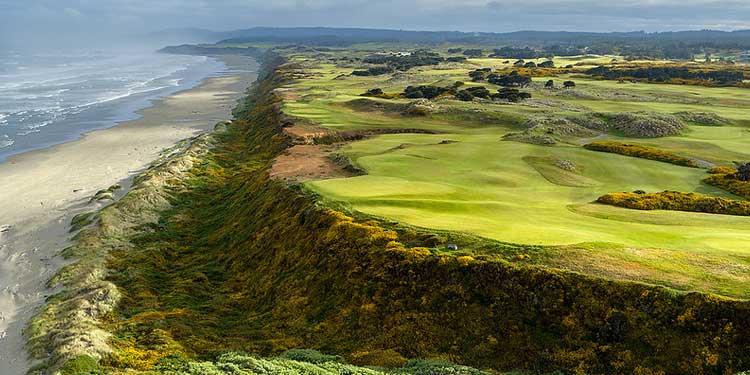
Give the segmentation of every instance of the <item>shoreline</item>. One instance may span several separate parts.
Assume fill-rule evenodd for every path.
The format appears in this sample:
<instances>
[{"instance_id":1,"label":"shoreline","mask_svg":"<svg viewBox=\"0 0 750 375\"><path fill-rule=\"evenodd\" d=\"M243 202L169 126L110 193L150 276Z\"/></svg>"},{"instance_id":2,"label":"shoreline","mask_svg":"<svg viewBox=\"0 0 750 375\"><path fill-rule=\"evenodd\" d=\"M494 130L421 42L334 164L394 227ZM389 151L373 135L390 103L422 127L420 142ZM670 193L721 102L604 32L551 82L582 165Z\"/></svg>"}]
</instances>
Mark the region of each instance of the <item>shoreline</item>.
<instances>
[{"instance_id":1,"label":"shoreline","mask_svg":"<svg viewBox=\"0 0 750 375\"><path fill-rule=\"evenodd\" d=\"M195 86L152 101L150 106L136 112L138 119L119 122L111 127L91 131L72 141L12 156L0 163L0 224L0 324L0 373L7 375L24 374L32 364L27 359L23 330L29 319L54 291L46 289L46 283L66 262L58 256L59 251L69 245L72 234L68 232L71 218L79 213L98 209L110 203L89 202L90 198L99 190L118 184L124 187L117 193L117 199L125 194L134 176L144 170L166 150L174 146L184 139L208 132L220 121L231 119L231 111L256 77L257 63L250 57L222 56L226 69L201 81Z\"/></svg>"}]
</instances>

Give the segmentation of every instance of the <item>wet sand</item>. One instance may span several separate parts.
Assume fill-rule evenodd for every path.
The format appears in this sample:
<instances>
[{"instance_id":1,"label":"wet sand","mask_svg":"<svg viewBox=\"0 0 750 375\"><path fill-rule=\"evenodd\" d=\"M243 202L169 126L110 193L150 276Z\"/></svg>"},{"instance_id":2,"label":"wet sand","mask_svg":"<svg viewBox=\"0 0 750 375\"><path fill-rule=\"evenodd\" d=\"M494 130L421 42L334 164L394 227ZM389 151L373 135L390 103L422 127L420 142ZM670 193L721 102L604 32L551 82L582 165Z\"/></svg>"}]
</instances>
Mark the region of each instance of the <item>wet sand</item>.
<instances>
[{"instance_id":1,"label":"wet sand","mask_svg":"<svg viewBox=\"0 0 750 375\"><path fill-rule=\"evenodd\" d=\"M217 122L231 118L231 109L255 78L256 64L252 58L225 56L223 60L230 69L225 75L207 79L194 88L154 101L152 106L140 111L142 118L121 123L111 128L94 131L75 141L11 157L0 165L0 375L24 375L30 365L24 349L25 342L22 332L28 320L53 291L45 287L47 280L54 275L65 262L57 253L69 244L70 236L68 232L70 221L75 214L100 207L102 203L89 203L90 198L98 191L118 183L125 187L119 194L124 194L133 176L144 169L164 151L184 139L211 130Z\"/></svg>"}]
</instances>

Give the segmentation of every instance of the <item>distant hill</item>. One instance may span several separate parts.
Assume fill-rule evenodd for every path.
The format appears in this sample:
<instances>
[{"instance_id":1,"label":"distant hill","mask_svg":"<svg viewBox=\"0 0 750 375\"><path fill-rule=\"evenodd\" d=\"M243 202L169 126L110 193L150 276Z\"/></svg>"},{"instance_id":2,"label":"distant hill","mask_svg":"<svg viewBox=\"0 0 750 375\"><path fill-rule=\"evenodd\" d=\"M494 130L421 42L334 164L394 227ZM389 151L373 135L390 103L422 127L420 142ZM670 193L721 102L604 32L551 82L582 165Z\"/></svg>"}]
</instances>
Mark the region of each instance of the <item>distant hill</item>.
<instances>
[{"instance_id":1,"label":"distant hill","mask_svg":"<svg viewBox=\"0 0 750 375\"><path fill-rule=\"evenodd\" d=\"M501 43L552 44L558 43L569 44L622 41L637 42L679 42L689 44L709 44L725 46L739 46L750 47L750 30L728 32L711 30L650 33L640 31L608 33L549 31L521 31L505 33L444 31L420 31L352 28L329 28L319 27L279 28L259 27L218 34L233 35L223 39L219 43L274 42L313 43L324 45L344 45L357 43L374 42L436 43L451 42L471 43L492 45Z\"/></svg>"},{"instance_id":2,"label":"distant hill","mask_svg":"<svg viewBox=\"0 0 750 375\"><path fill-rule=\"evenodd\" d=\"M750 50L750 29L730 32L711 30L647 33L642 31L605 33L550 31L522 31L503 33L445 31L418 31L377 29L309 27L287 28L257 27L248 29L222 32L216 32L200 29L176 29L153 34L152 38L162 37L171 38L177 42L160 44L214 43L218 46L229 44L258 43L278 43L301 44L311 46L344 47L360 43L401 43L426 45L448 43L477 46L490 51L503 47L517 47L530 48L542 55L571 56L585 54L613 54L636 58L676 59L691 60L705 53L722 53L728 51L740 52ZM164 52L202 54L207 51L189 50L187 46L165 48Z\"/></svg>"}]
</instances>

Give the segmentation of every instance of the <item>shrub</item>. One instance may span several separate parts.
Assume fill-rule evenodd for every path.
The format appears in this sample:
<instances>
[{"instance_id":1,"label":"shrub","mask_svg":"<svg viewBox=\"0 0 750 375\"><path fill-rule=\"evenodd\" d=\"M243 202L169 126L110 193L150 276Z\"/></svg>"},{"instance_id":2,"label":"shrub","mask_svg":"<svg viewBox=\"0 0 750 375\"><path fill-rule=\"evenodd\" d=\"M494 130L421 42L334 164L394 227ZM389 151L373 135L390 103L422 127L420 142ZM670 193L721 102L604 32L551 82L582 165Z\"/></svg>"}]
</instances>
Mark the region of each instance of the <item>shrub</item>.
<instances>
[{"instance_id":1,"label":"shrub","mask_svg":"<svg viewBox=\"0 0 750 375\"><path fill-rule=\"evenodd\" d=\"M391 67L383 66L381 67L373 67L366 70L356 70L351 73L354 76L377 76L386 74L391 73L394 71Z\"/></svg>"},{"instance_id":2,"label":"shrub","mask_svg":"<svg viewBox=\"0 0 750 375\"><path fill-rule=\"evenodd\" d=\"M96 375L105 373L99 365L96 359L87 355L81 355L65 363L65 364L59 371L60 375Z\"/></svg>"},{"instance_id":3,"label":"shrub","mask_svg":"<svg viewBox=\"0 0 750 375\"><path fill-rule=\"evenodd\" d=\"M501 86L510 87L524 87L531 83L532 81L531 77L529 76L519 74L518 71L513 71L506 75L490 74L487 78L488 82Z\"/></svg>"},{"instance_id":4,"label":"shrub","mask_svg":"<svg viewBox=\"0 0 750 375\"><path fill-rule=\"evenodd\" d=\"M699 164L694 160L650 147L641 145L624 143L612 141L601 141L594 142L584 145L584 148L594 151L613 153L617 154L664 162L677 165L695 168L700 168Z\"/></svg>"},{"instance_id":5,"label":"shrub","mask_svg":"<svg viewBox=\"0 0 750 375\"><path fill-rule=\"evenodd\" d=\"M715 167L709 171L710 175L703 180L704 183L721 188L734 194L750 199L750 181L744 181L738 178L738 172L736 169L725 167Z\"/></svg>"},{"instance_id":6,"label":"shrub","mask_svg":"<svg viewBox=\"0 0 750 375\"><path fill-rule=\"evenodd\" d=\"M504 88L499 90L498 94L493 94L492 97L494 99L500 99L507 100L511 102L518 102L527 99L532 98L530 93L520 91L516 89L510 88Z\"/></svg>"},{"instance_id":7,"label":"shrub","mask_svg":"<svg viewBox=\"0 0 750 375\"><path fill-rule=\"evenodd\" d=\"M383 90L379 88L375 88L367 91L363 94L361 94L361 96L376 97L380 96L384 94Z\"/></svg>"},{"instance_id":8,"label":"shrub","mask_svg":"<svg viewBox=\"0 0 750 375\"><path fill-rule=\"evenodd\" d=\"M471 101L475 98L474 97L471 93L466 90L462 90L458 92L455 94L456 99L463 101Z\"/></svg>"},{"instance_id":9,"label":"shrub","mask_svg":"<svg viewBox=\"0 0 750 375\"><path fill-rule=\"evenodd\" d=\"M286 351L279 355L279 358L288 359L303 362L313 363L340 362L341 358L340 356L323 354L318 351L309 349L291 349Z\"/></svg>"},{"instance_id":10,"label":"shrub","mask_svg":"<svg viewBox=\"0 0 750 375\"><path fill-rule=\"evenodd\" d=\"M480 49L468 49L464 51L463 54L468 57L479 57L483 56L483 51Z\"/></svg>"},{"instance_id":11,"label":"shrub","mask_svg":"<svg viewBox=\"0 0 750 375\"><path fill-rule=\"evenodd\" d=\"M410 360L402 367L393 371L393 374L426 375L490 375L490 373L465 366L457 365L447 361L429 360Z\"/></svg>"},{"instance_id":12,"label":"shrub","mask_svg":"<svg viewBox=\"0 0 750 375\"><path fill-rule=\"evenodd\" d=\"M734 200L724 198L707 196L695 193L664 191L666 192L654 193L631 192L615 193L607 194L597 199L597 202L610 205L633 209L644 210L666 210L696 212L742 216L750 216L750 202Z\"/></svg>"},{"instance_id":13,"label":"shrub","mask_svg":"<svg viewBox=\"0 0 750 375\"><path fill-rule=\"evenodd\" d=\"M408 86L404 91L404 97L414 99L424 98L429 99L433 99L445 93L450 91L450 89L443 87L427 85L423 85L421 86Z\"/></svg>"},{"instance_id":14,"label":"shrub","mask_svg":"<svg viewBox=\"0 0 750 375\"><path fill-rule=\"evenodd\" d=\"M549 61L545 61L539 64L538 63L538 67L543 68L554 68L555 66L553 61L551 60L547 60Z\"/></svg>"},{"instance_id":15,"label":"shrub","mask_svg":"<svg viewBox=\"0 0 750 375\"><path fill-rule=\"evenodd\" d=\"M455 57L450 57L446 58L446 62L460 63L468 61L466 57L458 56L453 56Z\"/></svg>"},{"instance_id":16,"label":"shrub","mask_svg":"<svg viewBox=\"0 0 750 375\"><path fill-rule=\"evenodd\" d=\"M470 94L475 97L484 98L489 98L490 94L490 91L486 88L482 86L478 86L476 87L471 87L464 90Z\"/></svg>"},{"instance_id":17,"label":"shrub","mask_svg":"<svg viewBox=\"0 0 750 375\"><path fill-rule=\"evenodd\" d=\"M392 349L385 350L376 350L355 352L351 356L351 363L356 365L365 366L373 366L389 368L396 368L404 365L407 361L401 354Z\"/></svg>"},{"instance_id":18,"label":"shrub","mask_svg":"<svg viewBox=\"0 0 750 375\"><path fill-rule=\"evenodd\" d=\"M492 69L490 68L481 68L470 72L468 75L474 82L480 82L486 80L488 75L491 73Z\"/></svg>"}]
</instances>

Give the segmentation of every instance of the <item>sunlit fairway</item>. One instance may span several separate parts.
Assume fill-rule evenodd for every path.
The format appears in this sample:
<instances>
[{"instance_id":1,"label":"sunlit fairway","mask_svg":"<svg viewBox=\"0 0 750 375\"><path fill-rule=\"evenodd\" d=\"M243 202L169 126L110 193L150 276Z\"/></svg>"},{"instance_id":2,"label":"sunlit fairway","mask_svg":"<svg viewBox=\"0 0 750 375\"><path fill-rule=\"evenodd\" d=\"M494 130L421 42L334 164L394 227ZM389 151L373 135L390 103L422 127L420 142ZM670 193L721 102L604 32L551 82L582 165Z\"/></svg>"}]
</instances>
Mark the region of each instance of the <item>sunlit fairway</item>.
<instances>
[{"instance_id":1,"label":"sunlit fairway","mask_svg":"<svg viewBox=\"0 0 750 375\"><path fill-rule=\"evenodd\" d=\"M677 212L628 210L591 203L598 197L609 192L643 190L651 192L671 190L739 198L702 183L707 171L623 156L590 151L580 147L584 140L546 147L502 140L503 135L515 130L519 118L533 114L645 111L672 113L683 111L714 112L735 122L736 126L713 127L693 126L682 136L653 139L626 139L723 166L734 160L750 160L750 133L744 125L750 122L750 90L673 85L637 84L574 78L581 93L601 94L601 99L546 92L540 86L533 87L534 101L553 101L553 106L487 104L450 101L438 103L456 110L423 117L412 117L378 111L357 111L343 104L370 88L379 87L388 92L400 92L406 85L468 80L469 67L452 66L441 69L415 69L408 77L390 80L383 77L336 78L351 71L326 65L312 70L316 76L297 81L288 87L298 90L299 100L285 100L284 111L338 130L389 128L418 128L432 130L440 134L388 134L345 145L340 151L369 173L363 176L306 183L307 188L368 215L392 219L419 227L466 232L505 242L549 246L531 251L531 262L612 277L657 283L685 290L704 290L737 297L750 297L750 217L743 217ZM576 171L565 171L554 164L565 160L575 165ZM470 60L479 66L498 59ZM561 82L569 77L550 77ZM402 99L387 102L409 103Z\"/></svg>"}]
</instances>

